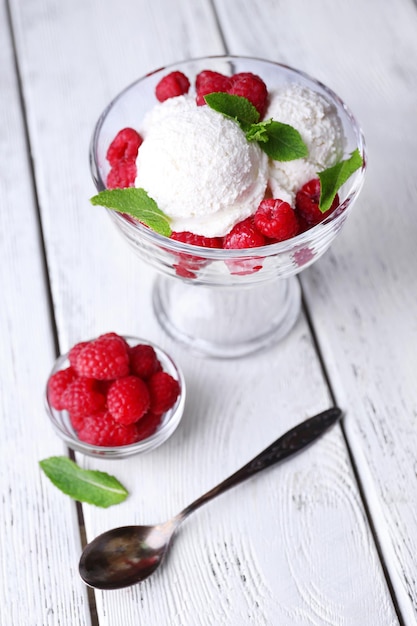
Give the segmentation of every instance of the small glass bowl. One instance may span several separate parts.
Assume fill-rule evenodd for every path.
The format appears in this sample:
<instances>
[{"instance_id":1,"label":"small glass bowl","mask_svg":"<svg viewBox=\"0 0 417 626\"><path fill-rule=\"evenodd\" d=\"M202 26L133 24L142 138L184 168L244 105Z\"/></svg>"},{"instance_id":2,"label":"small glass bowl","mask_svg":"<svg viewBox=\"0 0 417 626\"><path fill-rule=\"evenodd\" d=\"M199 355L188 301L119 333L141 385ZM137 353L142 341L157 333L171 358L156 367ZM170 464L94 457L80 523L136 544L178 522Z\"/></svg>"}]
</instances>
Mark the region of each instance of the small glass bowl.
<instances>
[{"instance_id":1,"label":"small glass bowl","mask_svg":"<svg viewBox=\"0 0 417 626\"><path fill-rule=\"evenodd\" d=\"M109 447L92 445L79 439L71 423L68 412L64 410L60 411L52 407L49 401L47 389L45 393L45 406L52 425L57 435L72 449L89 456L111 459L118 459L128 457L140 453L148 452L155 449L163 443L173 434L180 422L183 414L186 394L185 381L182 371L167 353L158 346L141 338L124 336L124 338L130 346L141 344L151 345L154 349L164 371L168 373L178 381L180 386L180 393L173 407L162 416L162 420L156 431L149 437L129 445ZM48 378L58 371L69 367L68 353L57 358Z\"/></svg>"}]
</instances>

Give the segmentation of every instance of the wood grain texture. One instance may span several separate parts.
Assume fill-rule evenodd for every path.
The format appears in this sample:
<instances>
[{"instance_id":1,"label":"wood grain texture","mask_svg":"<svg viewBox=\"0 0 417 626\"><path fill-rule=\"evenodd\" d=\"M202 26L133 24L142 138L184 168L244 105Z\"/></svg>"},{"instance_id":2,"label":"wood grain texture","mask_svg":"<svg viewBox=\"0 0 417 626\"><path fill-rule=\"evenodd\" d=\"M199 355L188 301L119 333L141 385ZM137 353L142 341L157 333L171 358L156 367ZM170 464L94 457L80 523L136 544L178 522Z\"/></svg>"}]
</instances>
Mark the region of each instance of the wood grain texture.
<instances>
[{"instance_id":1,"label":"wood grain texture","mask_svg":"<svg viewBox=\"0 0 417 626\"><path fill-rule=\"evenodd\" d=\"M417 619L417 590L415 574L416 534L416 503L417 395L414 379L417 368L417 329L416 320L417 268L415 241L417 231L416 202L416 158L417 48L415 37L417 13L415 4L407 1L399 3L393 15L391 3L371 1L364 3L321 2L310 11L303 0L288 3L264 2L268 20L247 21L252 3L243 1L233 3L217 3L229 50L237 53L256 54L297 66L318 77L335 89L351 107L363 127L368 147L369 165L365 187L346 228L327 256L302 275L302 284L338 402L349 409L346 430L390 574L406 624L414 624ZM234 16L236 12L244 18L237 29Z\"/></svg>"},{"instance_id":2,"label":"wood grain texture","mask_svg":"<svg viewBox=\"0 0 417 626\"><path fill-rule=\"evenodd\" d=\"M104 213L87 202L94 191L88 169L88 147L94 123L107 102L126 84L153 68L183 58L223 52L223 44L211 2L200 0L165 1L91 0L64 1L57 5L50 0L12 0L11 6L26 108L61 350L65 351L73 342L111 330L152 338L173 353L184 370L189 392L184 420L171 440L151 454L118 462L108 462L79 457L80 464L115 473L132 493L127 502L105 511L84 507L88 538L113 526L129 523L149 523L169 517L241 465L297 421L328 406L331 400L304 316L288 338L270 352L234 363L201 360L175 345L159 330L151 310L151 288L154 275L122 242ZM198 511L181 529L164 568L145 584L121 591L96 594L100 624L112 626L279 625L342 625L393 626L398 624L339 427L290 464L274 468ZM366 81L357 74L357 60L365 49L363 19L379 12L374 1L365 7L358 0L346 6L331 1L279 3L264 0L254 14L252 1L232 0L217 5L219 21L229 51L281 60L310 71L340 92L353 107L363 101ZM342 407L348 407L348 424L361 424L365 408L343 393L343 384L338 385L336 365L345 354L332 352L334 337L344 334L334 322L328 331L329 290L310 289L314 269L305 280L306 294ZM389 85L376 50L371 50L375 77ZM369 500L381 508L387 492L374 490L370 482ZM362 45L353 59L351 34L354 24ZM336 248L349 260L347 229ZM371 457L381 430L374 420L375 435L369 443ZM327 30L312 43L311 24ZM348 306L340 318L348 328L352 324ZM77 520L67 514L66 525L74 533ZM70 567L69 578L79 588L77 575ZM382 40L372 31L373 44L382 48ZM63 500L55 492L53 506L62 507ZM367 123L377 129L379 121L370 115ZM346 352L350 343L336 339ZM320 282L332 280L327 270ZM365 478L370 464L362 464ZM405 14L411 5L402 3ZM329 256L319 266L327 267ZM56 583L57 594L65 593ZM400 68L401 53L395 57Z\"/></svg>"},{"instance_id":3,"label":"wood grain texture","mask_svg":"<svg viewBox=\"0 0 417 626\"><path fill-rule=\"evenodd\" d=\"M0 117L2 121L0 132L0 159L2 166L0 177L0 281L2 296L0 312L1 360L0 400L1 439L0 490L1 494L0 537L1 568L0 575L0 624L17 626L57 624L89 625L90 621L86 590L75 577L80 546L75 504L61 496L41 473L38 461L53 454L65 454L65 450L51 430L43 407L43 391L54 353L35 199L32 186L30 167L5 3L0 2Z\"/></svg>"}]
</instances>

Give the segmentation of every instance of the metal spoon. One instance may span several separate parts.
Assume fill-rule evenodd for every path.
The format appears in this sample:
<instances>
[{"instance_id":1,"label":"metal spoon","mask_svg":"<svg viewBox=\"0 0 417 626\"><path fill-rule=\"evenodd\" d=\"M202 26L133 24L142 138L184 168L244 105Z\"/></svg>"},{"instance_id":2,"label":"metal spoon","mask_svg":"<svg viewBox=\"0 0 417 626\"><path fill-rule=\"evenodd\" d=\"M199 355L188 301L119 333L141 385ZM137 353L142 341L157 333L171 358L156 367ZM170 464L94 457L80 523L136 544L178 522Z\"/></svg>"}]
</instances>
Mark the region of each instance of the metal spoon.
<instances>
[{"instance_id":1,"label":"metal spoon","mask_svg":"<svg viewBox=\"0 0 417 626\"><path fill-rule=\"evenodd\" d=\"M264 469L297 453L315 441L340 419L342 413L339 408L333 407L303 422L287 432L239 470L196 500L167 522L151 526L129 526L117 528L103 533L87 545L82 553L79 565L79 572L84 582L93 587L103 589L114 589L126 587L142 581L154 573L164 559L175 531L188 515L204 504L220 494Z\"/></svg>"}]
</instances>

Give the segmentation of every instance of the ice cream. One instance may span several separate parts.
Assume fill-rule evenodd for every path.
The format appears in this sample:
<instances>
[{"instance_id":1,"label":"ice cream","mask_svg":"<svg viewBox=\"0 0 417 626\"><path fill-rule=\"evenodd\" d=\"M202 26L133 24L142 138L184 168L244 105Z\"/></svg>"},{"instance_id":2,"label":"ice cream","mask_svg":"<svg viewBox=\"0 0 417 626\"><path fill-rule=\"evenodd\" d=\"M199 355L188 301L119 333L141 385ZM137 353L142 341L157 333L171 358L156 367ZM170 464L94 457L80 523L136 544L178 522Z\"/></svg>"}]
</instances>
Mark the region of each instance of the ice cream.
<instances>
[{"instance_id":1,"label":"ice cream","mask_svg":"<svg viewBox=\"0 0 417 626\"><path fill-rule=\"evenodd\" d=\"M334 106L318 93L300 85L292 83L280 90L270 93L270 103L265 115L265 119L272 118L280 122L293 126L300 134L308 149L308 157L286 162L270 161L269 174L269 184L273 197L281 199L293 205L296 192L306 183L317 176L317 173L335 164L342 157L344 142L344 135L341 121Z\"/></svg>"},{"instance_id":2,"label":"ice cream","mask_svg":"<svg viewBox=\"0 0 417 626\"><path fill-rule=\"evenodd\" d=\"M143 187L156 202L159 208L171 218L172 231L190 231L208 237L225 236L235 224L254 213L265 194L268 178L268 158L256 142L248 142L239 126L233 121L205 106L196 106L194 96L182 95L157 104L147 116L140 131L144 140L138 153L135 187Z\"/></svg>"},{"instance_id":3,"label":"ice cream","mask_svg":"<svg viewBox=\"0 0 417 626\"><path fill-rule=\"evenodd\" d=\"M138 203L131 212L134 217L153 228L155 223L147 223L149 208L154 206L167 216L161 233L188 244L206 247L255 247L292 238L326 219L339 204L338 179L327 170L324 200L322 204L320 174L344 158L346 140L337 101L302 84L290 82L270 91L259 76L243 72L228 76L204 69L195 77L195 91L186 76L176 70L166 75L158 83L155 92L157 102L135 129L122 128L108 147L106 157L111 167L106 180L108 189L136 186L155 203L143 205L143 194L134 195ZM128 204L120 206L120 195L116 195L116 207L108 204L114 201L106 197L105 206L129 213ZM208 99L208 94L218 95Z\"/></svg>"}]
</instances>

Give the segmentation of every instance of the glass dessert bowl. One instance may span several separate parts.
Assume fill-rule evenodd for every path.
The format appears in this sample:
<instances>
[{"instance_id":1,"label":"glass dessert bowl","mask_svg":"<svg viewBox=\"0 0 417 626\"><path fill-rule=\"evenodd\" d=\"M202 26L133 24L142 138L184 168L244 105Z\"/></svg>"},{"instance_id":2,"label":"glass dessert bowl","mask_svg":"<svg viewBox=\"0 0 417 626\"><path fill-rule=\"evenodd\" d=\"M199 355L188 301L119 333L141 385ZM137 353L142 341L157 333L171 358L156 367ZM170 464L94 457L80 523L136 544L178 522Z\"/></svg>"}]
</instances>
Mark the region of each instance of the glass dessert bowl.
<instances>
[{"instance_id":1,"label":"glass dessert bowl","mask_svg":"<svg viewBox=\"0 0 417 626\"><path fill-rule=\"evenodd\" d=\"M166 441L174 432L180 423L184 410L186 390L184 377L181 370L168 354L158 346L143 339L127 336L118 336L131 348L139 347L146 352L135 356L129 356L130 364L127 371L118 373L114 370L98 380L92 371L77 374L73 355L78 346L82 347L92 343L96 345L105 335L93 340L77 344L69 352L58 357L49 375L45 395L45 407L53 428L58 436L72 449L89 456L113 459L123 458L153 450ZM114 421L110 397L111 389L114 385L119 383L117 403L118 409L127 400L130 406L138 399L130 395L131 387L129 380L140 378L139 388L141 393L145 392L147 400L153 374L160 378L156 383L164 397L164 403L167 396L167 389L162 389L161 374L176 381L177 389L168 405L151 416L153 406L144 408L143 417L137 420ZM109 367L113 367L112 347L108 347L101 358L103 362L109 356ZM151 364L147 348L151 349L155 362L155 367ZM121 398L122 393L129 394L129 398ZM115 357L120 364L120 353ZM123 384L128 380L128 390ZM71 383L78 386L71 389Z\"/></svg>"},{"instance_id":2,"label":"glass dessert bowl","mask_svg":"<svg viewBox=\"0 0 417 626\"><path fill-rule=\"evenodd\" d=\"M154 91L163 77L174 72L180 72L189 78L191 84L188 95L195 97L195 77L207 69L230 77L243 72L261 76L271 94L296 84L320 99L336 118L342 145L338 146L339 160L346 160L356 151L362 159L362 165L351 174L339 189L331 211L318 223L285 240L240 249L195 245L159 234L125 213L107 210L114 224L139 257L158 271L153 293L153 307L159 323L170 336L200 354L223 358L235 358L269 347L286 336L296 322L300 308L300 288L296 275L320 258L329 247L347 218L363 184L365 169L365 144L359 125L347 107L334 92L306 74L278 63L245 57L223 56L189 60L162 68L140 79L121 92L108 106L99 119L95 128L90 149L90 165L96 188L100 192L106 189L110 166L106 157L109 146L122 128L134 128L141 134L141 123L157 102ZM281 183L266 182L265 197L277 197L275 187ZM223 165L218 166L219 187L227 185L221 178ZM244 207L241 220L252 214ZM196 176L194 167L190 167L190 176ZM203 181L205 175L204 162L201 168ZM196 196L196 208L202 199ZM175 140L182 141L180 132Z\"/></svg>"}]
</instances>

